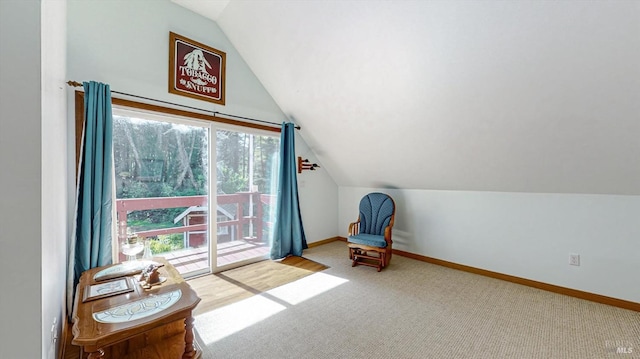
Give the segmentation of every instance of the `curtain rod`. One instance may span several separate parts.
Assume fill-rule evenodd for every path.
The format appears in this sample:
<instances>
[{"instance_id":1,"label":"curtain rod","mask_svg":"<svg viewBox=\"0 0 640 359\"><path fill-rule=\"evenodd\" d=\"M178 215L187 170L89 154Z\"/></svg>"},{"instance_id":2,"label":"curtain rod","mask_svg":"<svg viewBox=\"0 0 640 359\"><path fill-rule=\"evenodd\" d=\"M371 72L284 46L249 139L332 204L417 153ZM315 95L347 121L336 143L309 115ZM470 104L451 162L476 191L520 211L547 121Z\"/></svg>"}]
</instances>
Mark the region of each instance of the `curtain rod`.
<instances>
[{"instance_id":1,"label":"curtain rod","mask_svg":"<svg viewBox=\"0 0 640 359\"><path fill-rule=\"evenodd\" d=\"M111 90L112 93L114 93L126 96L152 101L166 104L190 109L205 112L212 113L214 117L217 115L221 115L235 118L250 121L262 123L280 127L280 124L272 122L240 116L209 110L199 108L155 99L132 94L115 91ZM68 81L67 84L72 87L83 87L82 83L75 81ZM294 125L296 129L300 130L302 128L298 125Z\"/></svg>"}]
</instances>

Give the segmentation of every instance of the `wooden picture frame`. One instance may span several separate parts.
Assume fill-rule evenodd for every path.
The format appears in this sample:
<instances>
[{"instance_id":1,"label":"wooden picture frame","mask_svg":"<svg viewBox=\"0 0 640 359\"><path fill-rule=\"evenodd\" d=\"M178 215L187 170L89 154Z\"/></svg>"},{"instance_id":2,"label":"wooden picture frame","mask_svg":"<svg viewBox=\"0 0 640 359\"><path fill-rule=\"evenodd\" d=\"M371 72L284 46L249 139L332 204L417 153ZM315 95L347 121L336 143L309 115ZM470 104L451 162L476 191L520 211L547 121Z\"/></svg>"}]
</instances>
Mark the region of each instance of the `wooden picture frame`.
<instances>
[{"instance_id":1,"label":"wooden picture frame","mask_svg":"<svg viewBox=\"0 0 640 359\"><path fill-rule=\"evenodd\" d=\"M85 286L83 294L83 302L86 302L134 291L133 283L134 279L133 277L123 277L118 279Z\"/></svg>"},{"instance_id":2,"label":"wooden picture frame","mask_svg":"<svg viewBox=\"0 0 640 359\"><path fill-rule=\"evenodd\" d=\"M169 93L211 102L221 105L225 105L225 89L226 53L174 33L170 31L169 42Z\"/></svg>"}]
</instances>

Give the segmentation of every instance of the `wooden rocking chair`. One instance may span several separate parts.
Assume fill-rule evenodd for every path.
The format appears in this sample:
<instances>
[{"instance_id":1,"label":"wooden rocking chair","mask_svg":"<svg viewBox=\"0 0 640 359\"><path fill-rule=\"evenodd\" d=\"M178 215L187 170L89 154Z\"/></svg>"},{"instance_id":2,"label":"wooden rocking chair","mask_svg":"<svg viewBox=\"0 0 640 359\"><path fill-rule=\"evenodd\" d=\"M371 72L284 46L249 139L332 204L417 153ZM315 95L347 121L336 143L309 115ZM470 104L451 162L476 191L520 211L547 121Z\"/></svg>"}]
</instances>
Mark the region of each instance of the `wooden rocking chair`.
<instances>
[{"instance_id":1,"label":"wooden rocking chair","mask_svg":"<svg viewBox=\"0 0 640 359\"><path fill-rule=\"evenodd\" d=\"M361 265L376 267L379 272L389 264L392 254L392 228L394 223L395 211L395 202L391 197L385 194L376 192L367 195L360 200L358 221L349 224L349 235L347 241L349 252L349 257L352 261L352 266Z\"/></svg>"}]
</instances>

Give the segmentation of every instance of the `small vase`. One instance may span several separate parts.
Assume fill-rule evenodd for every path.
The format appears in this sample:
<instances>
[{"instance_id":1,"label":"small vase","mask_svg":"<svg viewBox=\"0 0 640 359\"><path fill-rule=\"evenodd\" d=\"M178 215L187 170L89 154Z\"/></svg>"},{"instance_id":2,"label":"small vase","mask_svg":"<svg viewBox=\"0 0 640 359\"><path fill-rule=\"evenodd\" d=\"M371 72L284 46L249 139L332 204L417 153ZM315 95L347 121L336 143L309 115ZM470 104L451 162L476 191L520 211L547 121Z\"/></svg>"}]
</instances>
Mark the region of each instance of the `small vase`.
<instances>
[{"instance_id":1,"label":"small vase","mask_svg":"<svg viewBox=\"0 0 640 359\"><path fill-rule=\"evenodd\" d=\"M151 246L151 241L148 239L146 239L144 245L144 250L142 258L145 259L150 259L152 258L152 254L150 244Z\"/></svg>"}]
</instances>

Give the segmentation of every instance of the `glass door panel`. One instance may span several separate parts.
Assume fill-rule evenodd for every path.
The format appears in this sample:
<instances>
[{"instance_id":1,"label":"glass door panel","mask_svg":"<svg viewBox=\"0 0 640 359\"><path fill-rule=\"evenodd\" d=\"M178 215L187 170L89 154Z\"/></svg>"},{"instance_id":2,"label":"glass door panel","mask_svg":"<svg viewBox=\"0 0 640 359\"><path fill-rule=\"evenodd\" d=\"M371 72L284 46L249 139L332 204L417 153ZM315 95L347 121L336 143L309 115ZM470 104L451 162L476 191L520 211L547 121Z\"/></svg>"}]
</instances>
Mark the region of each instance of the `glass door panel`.
<instances>
[{"instance_id":1,"label":"glass door panel","mask_svg":"<svg viewBox=\"0 0 640 359\"><path fill-rule=\"evenodd\" d=\"M210 271L210 265L208 225L209 129L197 123L127 111L114 109L114 128L113 136L117 218L118 250L122 251L123 245L136 239L146 243L149 250L138 254L137 258L147 255L165 257L184 276L196 275ZM120 252L119 261L124 261L126 257Z\"/></svg>"},{"instance_id":2,"label":"glass door panel","mask_svg":"<svg viewBox=\"0 0 640 359\"><path fill-rule=\"evenodd\" d=\"M216 268L235 266L266 258L269 254L273 210L277 188L277 164L279 148L279 138L266 135L219 129L216 133L216 155L217 191L216 195L217 209L216 213L217 225L216 233L217 257Z\"/></svg>"}]
</instances>

